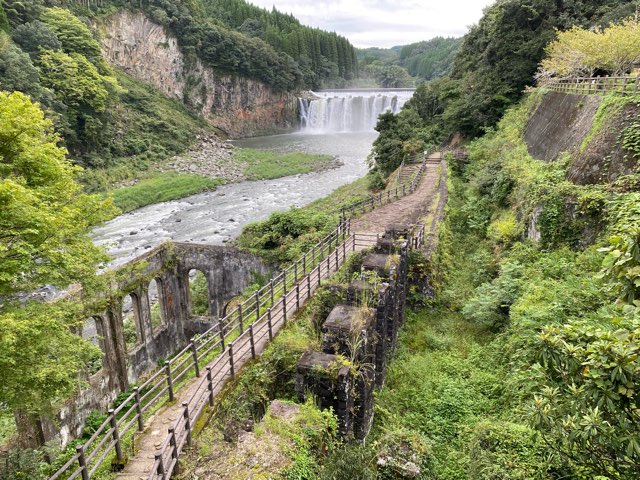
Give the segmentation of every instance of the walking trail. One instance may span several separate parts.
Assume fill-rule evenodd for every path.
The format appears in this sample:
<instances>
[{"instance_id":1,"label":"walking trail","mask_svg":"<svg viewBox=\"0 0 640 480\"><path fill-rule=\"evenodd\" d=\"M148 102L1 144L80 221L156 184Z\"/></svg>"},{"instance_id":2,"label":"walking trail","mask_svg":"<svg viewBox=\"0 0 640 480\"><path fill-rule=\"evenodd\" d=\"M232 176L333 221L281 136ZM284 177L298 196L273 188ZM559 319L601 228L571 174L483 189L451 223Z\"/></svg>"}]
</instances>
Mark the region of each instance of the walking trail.
<instances>
[{"instance_id":1,"label":"walking trail","mask_svg":"<svg viewBox=\"0 0 640 480\"><path fill-rule=\"evenodd\" d=\"M428 157L425 170L422 179L414 192L396 201L375 209L370 212L352 220L350 229L354 232L372 235L383 234L388 226L392 224L413 224L428 220L426 227L426 234L433 237L438 222L443 216L447 198L447 188L446 181L447 169L441 152L435 152ZM425 240L426 249L432 249L433 242L430 238Z\"/></svg>"}]
</instances>

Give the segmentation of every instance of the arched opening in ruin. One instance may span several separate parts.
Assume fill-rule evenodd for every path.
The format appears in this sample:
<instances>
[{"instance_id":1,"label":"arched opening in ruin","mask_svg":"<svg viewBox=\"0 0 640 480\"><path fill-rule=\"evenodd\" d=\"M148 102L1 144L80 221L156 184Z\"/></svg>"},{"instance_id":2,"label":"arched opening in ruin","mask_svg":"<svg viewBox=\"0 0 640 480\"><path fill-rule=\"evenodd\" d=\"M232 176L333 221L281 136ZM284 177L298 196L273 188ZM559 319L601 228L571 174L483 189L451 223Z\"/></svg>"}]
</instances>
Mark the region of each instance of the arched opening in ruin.
<instances>
[{"instance_id":1,"label":"arched opening in ruin","mask_svg":"<svg viewBox=\"0 0 640 480\"><path fill-rule=\"evenodd\" d=\"M92 352L87 362L87 368L89 375L93 375L103 368L104 364L104 351L105 353L103 322L102 318L97 316L86 318L82 327L81 336L100 349Z\"/></svg>"},{"instance_id":2,"label":"arched opening in ruin","mask_svg":"<svg viewBox=\"0 0 640 480\"><path fill-rule=\"evenodd\" d=\"M150 311L150 318L152 330L154 332L160 327L166 323L166 317L164 295L164 284L160 278L154 278L149 284L147 291L148 299L148 303Z\"/></svg>"},{"instance_id":3,"label":"arched opening in ruin","mask_svg":"<svg viewBox=\"0 0 640 480\"><path fill-rule=\"evenodd\" d=\"M208 281L204 273L196 269L191 269L188 274L189 282L189 296L190 316L210 316L209 305L209 288Z\"/></svg>"},{"instance_id":4,"label":"arched opening in ruin","mask_svg":"<svg viewBox=\"0 0 640 480\"><path fill-rule=\"evenodd\" d=\"M130 351L142 342L141 326L140 319L140 306L139 297L134 293L124 296L122 303L122 311L123 333L127 351Z\"/></svg>"}]
</instances>

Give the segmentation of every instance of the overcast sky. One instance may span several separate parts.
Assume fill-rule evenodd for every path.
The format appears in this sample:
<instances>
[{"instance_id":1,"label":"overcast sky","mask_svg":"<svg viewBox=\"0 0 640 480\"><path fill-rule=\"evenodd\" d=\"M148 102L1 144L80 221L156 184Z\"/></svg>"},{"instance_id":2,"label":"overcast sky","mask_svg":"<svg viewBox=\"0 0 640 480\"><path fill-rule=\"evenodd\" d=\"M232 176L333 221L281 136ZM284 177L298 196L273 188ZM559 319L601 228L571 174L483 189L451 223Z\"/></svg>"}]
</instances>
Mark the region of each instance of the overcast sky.
<instances>
[{"instance_id":1,"label":"overcast sky","mask_svg":"<svg viewBox=\"0 0 640 480\"><path fill-rule=\"evenodd\" d=\"M425 0L421 1L409 0L249 0L250 3L269 9L273 6L285 13L291 13L304 24L335 32L346 37L357 47L388 47L407 44L440 36L463 36L467 31L469 26L478 22L482 15L482 9L495 0Z\"/></svg>"}]
</instances>

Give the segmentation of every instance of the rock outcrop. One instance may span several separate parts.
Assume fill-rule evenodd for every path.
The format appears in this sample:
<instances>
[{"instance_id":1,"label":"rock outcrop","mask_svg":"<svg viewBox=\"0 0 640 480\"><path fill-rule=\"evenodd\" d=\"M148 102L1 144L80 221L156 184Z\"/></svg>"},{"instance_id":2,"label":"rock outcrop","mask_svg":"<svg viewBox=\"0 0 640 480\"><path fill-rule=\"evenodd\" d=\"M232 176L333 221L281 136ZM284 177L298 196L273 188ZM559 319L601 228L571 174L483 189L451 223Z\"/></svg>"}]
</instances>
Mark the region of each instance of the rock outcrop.
<instances>
[{"instance_id":1,"label":"rock outcrop","mask_svg":"<svg viewBox=\"0 0 640 480\"><path fill-rule=\"evenodd\" d=\"M621 132L640 117L640 106L630 103L618 109L612 109L606 116L601 125L594 125L594 120L601 105L603 97L595 95L584 95L549 92L542 97L540 102L532 113L525 131L525 139L530 154L536 159L549 162L558 160L566 152L572 157L566 179L579 185L611 183L621 176L633 173L637 167L638 159L624 150L621 141Z\"/></svg>"},{"instance_id":2,"label":"rock outcrop","mask_svg":"<svg viewBox=\"0 0 640 480\"><path fill-rule=\"evenodd\" d=\"M270 87L258 81L233 75L219 73L203 65L200 60L187 58L182 52L175 36L140 12L120 11L104 20L101 26L103 54L108 61L136 79L152 84L165 94L181 101L231 137L245 137L292 128L297 124L297 98L290 93L273 91Z\"/></svg>"}]
</instances>

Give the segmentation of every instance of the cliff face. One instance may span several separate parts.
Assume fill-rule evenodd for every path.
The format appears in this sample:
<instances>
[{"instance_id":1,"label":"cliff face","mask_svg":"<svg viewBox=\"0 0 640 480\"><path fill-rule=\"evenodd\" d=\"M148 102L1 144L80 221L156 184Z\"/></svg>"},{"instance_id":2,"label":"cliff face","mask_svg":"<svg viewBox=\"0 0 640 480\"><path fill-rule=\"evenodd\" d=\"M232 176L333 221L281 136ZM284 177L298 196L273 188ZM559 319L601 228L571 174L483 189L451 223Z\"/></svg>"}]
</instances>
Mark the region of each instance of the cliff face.
<instances>
[{"instance_id":1,"label":"cliff face","mask_svg":"<svg viewBox=\"0 0 640 480\"><path fill-rule=\"evenodd\" d=\"M548 162L557 160L563 152L567 152L572 156L567 178L573 183L582 185L614 182L620 176L633 173L637 167L637 159L625 153L620 140L622 130L640 116L640 108L634 104L629 104L607 115L603 125L598 128L594 126L594 119L602 102L602 97L594 95L581 95L550 92L543 96L540 103L532 114L525 132L525 139L530 153L534 158ZM591 137L586 145L582 145L589 136Z\"/></svg>"},{"instance_id":2,"label":"cliff face","mask_svg":"<svg viewBox=\"0 0 640 480\"><path fill-rule=\"evenodd\" d=\"M234 137L245 137L295 127L297 120L297 98L285 92L275 92L269 87L256 80L218 73L202 64L200 60L188 61L179 48L177 39L161 26L153 22L143 14L122 11L106 19L102 25L102 51L108 61L139 80L153 84L164 93L180 100L200 114L212 124Z\"/></svg>"}]
</instances>

